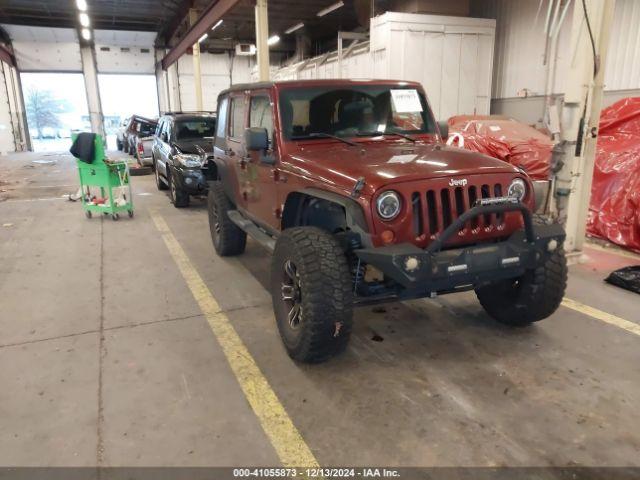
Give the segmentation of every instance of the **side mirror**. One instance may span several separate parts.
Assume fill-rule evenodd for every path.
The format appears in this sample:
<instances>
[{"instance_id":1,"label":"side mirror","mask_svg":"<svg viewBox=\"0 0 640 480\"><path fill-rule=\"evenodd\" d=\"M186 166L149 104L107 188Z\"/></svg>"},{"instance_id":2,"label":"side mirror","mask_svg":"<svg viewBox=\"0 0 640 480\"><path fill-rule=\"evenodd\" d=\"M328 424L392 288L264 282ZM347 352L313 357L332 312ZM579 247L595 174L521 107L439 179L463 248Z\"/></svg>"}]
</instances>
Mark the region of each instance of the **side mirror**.
<instances>
[{"instance_id":1,"label":"side mirror","mask_svg":"<svg viewBox=\"0 0 640 480\"><path fill-rule=\"evenodd\" d=\"M268 149L269 143L268 138L268 134L266 128L253 127L245 129L244 135L245 145L246 149L252 151L263 151Z\"/></svg>"},{"instance_id":2,"label":"side mirror","mask_svg":"<svg viewBox=\"0 0 640 480\"><path fill-rule=\"evenodd\" d=\"M448 123L445 119L444 121L438 121L438 126L440 133L441 136L445 142L449 135L449 130Z\"/></svg>"}]
</instances>

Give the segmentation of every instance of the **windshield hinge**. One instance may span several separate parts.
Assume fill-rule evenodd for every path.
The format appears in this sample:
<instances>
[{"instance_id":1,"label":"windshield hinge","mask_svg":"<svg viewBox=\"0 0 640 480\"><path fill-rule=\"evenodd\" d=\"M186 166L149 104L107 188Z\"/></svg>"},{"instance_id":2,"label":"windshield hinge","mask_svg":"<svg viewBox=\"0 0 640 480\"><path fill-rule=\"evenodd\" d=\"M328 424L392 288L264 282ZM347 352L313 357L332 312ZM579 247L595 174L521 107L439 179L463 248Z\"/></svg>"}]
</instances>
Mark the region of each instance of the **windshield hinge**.
<instances>
[{"instance_id":1,"label":"windshield hinge","mask_svg":"<svg viewBox=\"0 0 640 480\"><path fill-rule=\"evenodd\" d=\"M360 194L365 185L365 178L363 177L359 177L357 181L355 183L350 195L353 198L357 198Z\"/></svg>"}]
</instances>

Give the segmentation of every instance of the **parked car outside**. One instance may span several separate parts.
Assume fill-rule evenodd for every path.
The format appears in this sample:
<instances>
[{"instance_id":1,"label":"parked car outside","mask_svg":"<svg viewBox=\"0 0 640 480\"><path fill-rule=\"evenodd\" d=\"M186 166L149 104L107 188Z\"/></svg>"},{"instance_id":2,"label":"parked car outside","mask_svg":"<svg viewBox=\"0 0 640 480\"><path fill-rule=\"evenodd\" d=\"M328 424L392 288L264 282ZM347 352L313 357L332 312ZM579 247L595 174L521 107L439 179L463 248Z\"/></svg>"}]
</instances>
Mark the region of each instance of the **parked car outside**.
<instances>
[{"instance_id":1,"label":"parked car outside","mask_svg":"<svg viewBox=\"0 0 640 480\"><path fill-rule=\"evenodd\" d=\"M131 116L123 133L122 139L123 145L123 151L132 155L136 155L136 137L141 133L147 133L151 136L157 125L157 120L137 115Z\"/></svg>"},{"instance_id":2,"label":"parked car outside","mask_svg":"<svg viewBox=\"0 0 640 480\"><path fill-rule=\"evenodd\" d=\"M565 235L561 226L533 216L534 194L531 180L525 172L506 162L477 153L445 146L421 85L415 82L387 81L312 80L238 85L222 92L218 99L218 124L213 155L203 168L209 183L208 207L210 231L215 250L220 256L239 255L245 250L247 233L272 252L270 290L278 329L289 356L305 363L322 361L345 349L352 329L353 307L472 290L486 311L498 321L511 326L525 326L550 316L561 304L568 274L562 245Z\"/></svg>"},{"instance_id":3,"label":"parked car outside","mask_svg":"<svg viewBox=\"0 0 640 480\"><path fill-rule=\"evenodd\" d=\"M130 117L128 117L124 119L124 120L117 130L116 141L117 149L121 152L124 148L124 138L125 132L129 124Z\"/></svg>"},{"instance_id":4,"label":"parked car outside","mask_svg":"<svg viewBox=\"0 0 640 480\"><path fill-rule=\"evenodd\" d=\"M157 188L161 190L169 188L170 198L176 208L188 207L191 195L203 195L207 193L207 184L202 170L202 166L212 154L214 138L216 127L216 115L212 113L170 113L161 117L156 130L152 152L152 160L155 171Z\"/></svg>"},{"instance_id":5,"label":"parked car outside","mask_svg":"<svg viewBox=\"0 0 640 480\"><path fill-rule=\"evenodd\" d=\"M130 154L135 156L140 165L152 165L151 150L153 142L153 138L157 125L157 121L153 120L145 121L138 119L130 126L127 138L128 146L127 150ZM145 143L148 149L145 152Z\"/></svg>"},{"instance_id":6,"label":"parked car outside","mask_svg":"<svg viewBox=\"0 0 640 480\"><path fill-rule=\"evenodd\" d=\"M150 136L136 136L135 139L136 144L135 146L136 158L139 165L144 166L153 166L153 161L152 152L154 141L154 136L152 135Z\"/></svg>"}]
</instances>

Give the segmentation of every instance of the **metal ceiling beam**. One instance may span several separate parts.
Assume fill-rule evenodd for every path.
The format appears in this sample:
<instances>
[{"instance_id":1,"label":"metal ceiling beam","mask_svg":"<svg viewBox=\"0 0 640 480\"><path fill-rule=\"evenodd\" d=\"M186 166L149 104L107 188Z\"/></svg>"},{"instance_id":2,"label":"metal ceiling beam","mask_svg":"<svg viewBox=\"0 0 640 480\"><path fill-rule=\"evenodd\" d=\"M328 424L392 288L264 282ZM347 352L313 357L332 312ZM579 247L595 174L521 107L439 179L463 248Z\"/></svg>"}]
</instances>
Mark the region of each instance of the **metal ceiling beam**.
<instances>
[{"instance_id":1,"label":"metal ceiling beam","mask_svg":"<svg viewBox=\"0 0 640 480\"><path fill-rule=\"evenodd\" d=\"M210 4L196 22L187 32L175 47L174 46L162 60L162 68L165 70L179 59L190 48L194 45L203 34L208 32L208 30L241 0L217 0Z\"/></svg>"}]
</instances>

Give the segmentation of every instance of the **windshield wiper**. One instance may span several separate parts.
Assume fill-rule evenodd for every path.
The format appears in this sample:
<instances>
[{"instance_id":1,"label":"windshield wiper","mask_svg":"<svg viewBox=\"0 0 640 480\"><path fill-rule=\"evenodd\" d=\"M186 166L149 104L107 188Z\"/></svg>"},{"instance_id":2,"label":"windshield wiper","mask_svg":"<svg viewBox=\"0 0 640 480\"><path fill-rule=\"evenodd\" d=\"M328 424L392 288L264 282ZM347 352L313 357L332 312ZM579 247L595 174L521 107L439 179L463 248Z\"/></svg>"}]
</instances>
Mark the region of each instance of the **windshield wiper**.
<instances>
[{"instance_id":1,"label":"windshield wiper","mask_svg":"<svg viewBox=\"0 0 640 480\"><path fill-rule=\"evenodd\" d=\"M357 134L357 136L374 136L378 135L383 136L393 135L401 137L406 139L414 143L416 142L416 139L408 135L397 132L396 132L371 131L373 132L362 132Z\"/></svg>"},{"instance_id":2,"label":"windshield wiper","mask_svg":"<svg viewBox=\"0 0 640 480\"><path fill-rule=\"evenodd\" d=\"M306 135L300 136L292 136L291 139L293 140L297 140L309 138L331 138L342 142L351 146L358 146L358 144L340 137L323 132L313 132Z\"/></svg>"}]
</instances>

